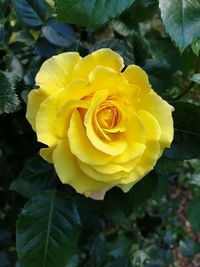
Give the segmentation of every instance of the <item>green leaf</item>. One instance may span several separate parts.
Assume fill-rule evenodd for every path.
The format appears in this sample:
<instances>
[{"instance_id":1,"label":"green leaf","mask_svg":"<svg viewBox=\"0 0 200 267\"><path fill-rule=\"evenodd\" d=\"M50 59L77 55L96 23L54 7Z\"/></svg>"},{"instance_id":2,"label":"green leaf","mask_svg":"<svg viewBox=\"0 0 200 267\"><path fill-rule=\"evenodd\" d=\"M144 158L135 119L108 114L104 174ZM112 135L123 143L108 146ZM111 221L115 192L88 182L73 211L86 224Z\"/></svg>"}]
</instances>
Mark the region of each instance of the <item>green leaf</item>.
<instances>
[{"instance_id":1,"label":"green leaf","mask_svg":"<svg viewBox=\"0 0 200 267\"><path fill-rule=\"evenodd\" d=\"M200 252L200 243L198 243L192 240L181 240L179 244L180 248L180 250L183 256L188 257L193 257L198 253Z\"/></svg>"},{"instance_id":2,"label":"green leaf","mask_svg":"<svg viewBox=\"0 0 200 267\"><path fill-rule=\"evenodd\" d=\"M115 258L124 257L122 256L128 255L132 244L131 240L124 236L125 235L120 235L111 243L109 251L109 255L110 255Z\"/></svg>"},{"instance_id":3,"label":"green leaf","mask_svg":"<svg viewBox=\"0 0 200 267\"><path fill-rule=\"evenodd\" d=\"M174 125L174 139L170 148L165 150L165 155L170 158L176 160L184 160L188 159L197 158L200 156L200 124L198 123L200 120L200 107L196 105L190 103L182 102L171 103L175 109L173 113Z\"/></svg>"},{"instance_id":4,"label":"green leaf","mask_svg":"<svg viewBox=\"0 0 200 267\"><path fill-rule=\"evenodd\" d=\"M125 1L117 0L108 0L110 1L104 0L56 0L56 5L57 17L59 22L66 22L87 27L93 28L97 28L105 23L109 20L118 16L124 11L131 6L134 0L123 0Z\"/></svg>"},{"instance_id":5,"label":"green leaf","mask_svg":"<svg viewBox=\"0 0 200 267\"><path fill-rule=\"evenodd\" d=\"M14 112L18 109L19 105L19 100L15 92L15 89L14 84L10 77L8 73L0 71L0 114L6 113L10 113Z\"/></svg>"},{"instance_id":6,"label":"green leaf","mask_svg":"<svg viewBox=\"0 0 200 267\"><path fill-rule=\"evenodd\" d=\"M68 47L73 43L75 42L75 38L73 30L71 26L70 25L62 24L57 23L55 19L51 19L47 21L47 23L43 26L42 31L42 32L45 38L51 43L57 46L64 47Z\"/></svg>"},{"instance_id":7,"label":"green leaf","mask_svg":"<svg viewBox=\"0 0 200 267\"><path fill-rule=\"evenodd\" d=\"M55 185L56 187L57 181L56 176L53 168L52 165L43 160L40 156L30 159L22 170L17 178L12 183L10 187L10 189L15 191L27 198L31 198L34 195L45 189L49 189L54 187Z\"/></svg>"},{"instance_id":8,"label":"green leaf","mask_svg":"<svg viewBox=\"0 0 200 267\"><path fill-rule=\"evenodd\" d=\"M198 73L196 74L194 74L191 79L193 81L199 85L200 85L200 74Z\"/></svg>"},{"instance_id":9,"label":"green leaf","mask_svg":"<svg viewBox=\"0 0 200 267\"><path fill-rule=\"evenodd\" d=\"M143 21L149 19L151 19L153 15L154 15L158 8L158 4L157 0L136 0L134 4L130 9L127 15L134 19L138 21Z\"/></svg>"},{"instance_id":10,"label":"green leaf","mask_svg":"<svg viewBox=\"0 0 200 267\"><path fill-rule=\"evenodd\" d=\"M200 52L200 36L199 38L195 38L197 39L193 41L192 45L192 49L195 55L198 57Z\"/></svg>"},{"instance_id":11,"label":"green leaf","mask_svg":"<svg viewBox=\"0 0 200 267\"><path fill-rule=\"evenodd\" d=\"M173 71L170 67L170 65L165 62L154 60L147 60L147 61L144 66L145 71L148 73L150 82L153 88L158 94L164 98L167 96L166 91L166 90L170 88L172 84L172 77Z\"/></svg>"},{"instance_id":12,"label":"green leaf","mask_svg":"<svg viewBox=\"0 0 200 267\"><path fill-rule=\"evenodd\" d=\"M123 267L121 266L126 267L133 267L133 266L130 261L128 256L126 255L127 256L117 258L113 260L109 260L109 262L105 263L107 264L103 266L105 267Z\"/></svg>"},{"instance_id":13,"label":"green leaf","mask_svg":"<svg viewBox=\"0 0 200 267\"><path fill-rule=\"evenodd\" d=\"M0 251L0 267L7 267L9 263L7 256L5 253Z\"/></svg>"},{"instance_id":14,"label":"green leaf","mask_svg":"<svg viewBox=\"0 0 200 267\"><path fill-rule=\"evenodd\" d=\"M80 233L80 221L75 204L73 202L64 192L53 190L49 191L44 191L35 196L26 204L19 217L17 223L17 250L20 262L23 267L65 267L74 255L78 238Z\"/></svg>"},{"instance_id":15,"label":"green leaf","mask_svg":"<svg viewBox=\"0 0 200 267\"><path fill-rule=\"evenodd\" d=\"M200 26L200 21L199 17L200 11L200 4L199 0L194 0L190 1L186 0L172 0L168 1L164 0L159 0L159 5L163 22L167 32L169 33L172 39L180 49L182 51L188 46L192 44L193 40L200 36L199 30Z\"/></svg>"},{"instance_id":16,"label":"green leaf","mask_svg":"<svg viewBox=\"0 0 200 267\"><path fill-rule=\"evenodd\" d=\"M21 1L16 0L12 0L15 10L19 18L26 24L30 26L35 27L42 25L42 20L44 20L46 16L47 10L46 4L44 0L19 0Z\"/></svg>"},{"instance_id":17,"label":"green leaf","mask_svg":"<svg viewBox=\"0 0 200 267\"><path fill-rule=\"evenodd\" d=\"M140 35L135 31L134 31L131 36L129 36L126 40L127 49L125 51L127 60L126 60L129 64L133 64L134 63L140 66L143 66L145 63L149 55L149 49L147 41Z\"/></svg>"},{"instance_id":18,"label":"green leaf","mask_svg":"<svg viewBox=\"0 0 200 267\"><path fill-rule=\"evenodd\" d=\"M197 195L191 202L188 207L187 211L187 215L188 219L190 222L192 227L195 232L199 232L200 230L200 218L199 214L200 204L200 195Z\"/></svg>"}]
</instances>

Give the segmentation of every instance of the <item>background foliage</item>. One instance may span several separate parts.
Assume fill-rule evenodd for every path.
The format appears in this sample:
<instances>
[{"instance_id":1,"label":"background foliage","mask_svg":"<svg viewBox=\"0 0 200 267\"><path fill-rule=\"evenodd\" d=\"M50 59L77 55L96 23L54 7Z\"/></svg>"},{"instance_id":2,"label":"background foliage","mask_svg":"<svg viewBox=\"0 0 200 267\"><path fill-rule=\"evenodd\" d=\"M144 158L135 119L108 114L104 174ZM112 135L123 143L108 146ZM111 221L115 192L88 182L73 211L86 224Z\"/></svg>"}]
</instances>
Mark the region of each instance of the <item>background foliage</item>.
<instances>
[{"instance_id":1,"label":"background foliage","mask_svg":"<svg viewBox=\"0 0 200 267\"><path fill-rule=\"evenodd\" d=\"M189 1L183 0L128 0L124 1L62 0L23 0L0 0L0 153L0 267L77 267L158 267L177 266L182 267L199 266L200 254L200 218L199 214L200 204L200 133L200 63L199 59L200 45L200 2L196 0ZM95 201L79 195L70 187L61 184L52 167L38 156L38 151L41 146L37 141L34 133L25 118L27 94L34 86L35 76L44 60L63 51L77 51L83 56L102 47L109 47L121 54L125 60L126 65L134 63L145 69L155 90L175 107L174 117L175 137L171 148L166 151L153 171L133 187L126 195L116 188L108 192L104 201Z\"/></svg>"}]
</instances>

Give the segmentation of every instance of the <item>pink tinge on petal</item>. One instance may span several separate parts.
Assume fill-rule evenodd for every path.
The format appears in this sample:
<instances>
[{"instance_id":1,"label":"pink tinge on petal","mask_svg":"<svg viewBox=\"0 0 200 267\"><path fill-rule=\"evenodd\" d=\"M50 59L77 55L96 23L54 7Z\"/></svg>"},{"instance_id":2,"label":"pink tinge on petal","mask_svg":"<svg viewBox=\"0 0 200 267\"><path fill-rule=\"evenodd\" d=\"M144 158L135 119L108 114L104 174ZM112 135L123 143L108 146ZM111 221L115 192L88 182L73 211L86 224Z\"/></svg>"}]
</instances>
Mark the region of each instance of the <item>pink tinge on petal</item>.
<instances>
[{"instance_id":1,"label":"pink tinge on petal","mask_svg":"<svg viewBox=\"0 0 200 267\"><path fill-rule=\"evenodd\" d=\"M108 188L94 192L90 194L86 194L86 196L91 198L95 200L104 200L104 199L106 192L111 188Z\"/></svg>"}]
</instances>

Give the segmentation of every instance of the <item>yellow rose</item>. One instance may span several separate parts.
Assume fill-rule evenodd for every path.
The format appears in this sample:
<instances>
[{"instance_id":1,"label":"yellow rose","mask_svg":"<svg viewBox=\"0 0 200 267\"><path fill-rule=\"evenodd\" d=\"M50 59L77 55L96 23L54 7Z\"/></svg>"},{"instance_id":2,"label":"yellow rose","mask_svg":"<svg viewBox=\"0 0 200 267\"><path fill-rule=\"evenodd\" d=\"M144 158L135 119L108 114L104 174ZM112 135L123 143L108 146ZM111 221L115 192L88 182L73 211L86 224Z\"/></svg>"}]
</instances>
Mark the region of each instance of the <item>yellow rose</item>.
<instances>
[{"instance_id":1,"label":"yellow rose","mask_svg":"<svg viewBox=\"0 0 200 267\"><path fill-rule=\"evenodd\" d=\"M78 192L95 199L103 199L106 192L114 186L118 186L126 193L134 184L151 171L165 148L170 146L173 138L173 132L172 107L152 90L147 74L139 66L130 65L123 71L124 66L123 59L116 53L109 49L101 49L83 58L78 53L72 52L63 53L45 61L36 77L36 84L40 88L31 91L28 97L27 118L36 132L38 140L49 147L40 149L40 155L46 160L54 164L55 169L61 181L66 184L70 184Z\"/></svg>"}]
</instances>

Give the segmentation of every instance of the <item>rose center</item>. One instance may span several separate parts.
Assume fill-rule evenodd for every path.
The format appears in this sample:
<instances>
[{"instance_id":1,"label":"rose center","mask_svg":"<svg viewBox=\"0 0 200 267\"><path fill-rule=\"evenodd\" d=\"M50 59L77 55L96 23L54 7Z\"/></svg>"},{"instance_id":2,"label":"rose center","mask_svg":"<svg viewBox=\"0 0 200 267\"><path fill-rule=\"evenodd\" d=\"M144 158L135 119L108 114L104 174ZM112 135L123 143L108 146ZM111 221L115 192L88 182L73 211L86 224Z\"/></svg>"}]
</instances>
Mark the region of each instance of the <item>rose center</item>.
<instances>
[{"instance_id":1,"label":"rose center","mask_svg":"<svg viewBox=\"0 0 200 267\"><path fill-rule=\"evenodd\" d=\"M117 123L118 119L118 112L115 107L105 107L101 109L97 112L97 120L101 128L106 129L111 129L115 127Z\"/></svg>"}]
</instances>

